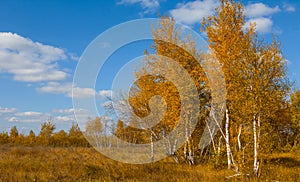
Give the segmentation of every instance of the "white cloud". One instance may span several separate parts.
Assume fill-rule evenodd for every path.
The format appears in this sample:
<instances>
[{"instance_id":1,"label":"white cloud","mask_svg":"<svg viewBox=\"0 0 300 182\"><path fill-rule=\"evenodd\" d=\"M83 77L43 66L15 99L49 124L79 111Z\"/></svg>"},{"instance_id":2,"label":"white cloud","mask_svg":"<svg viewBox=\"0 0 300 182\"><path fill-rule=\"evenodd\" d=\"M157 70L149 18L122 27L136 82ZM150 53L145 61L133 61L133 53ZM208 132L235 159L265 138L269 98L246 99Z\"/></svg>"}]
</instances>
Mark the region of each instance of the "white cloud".
<instances>
[{"instance_id":1,"label":"white cloud","mask_svg":"<svg viewBox=\"0 0 300 182\"><path fill-rule=\"evenodd\" d=\"M24 112L16 112L11 116L10 116L3 118L9 122L29 123L38 123L42 122L46 120L50 117L50 114L46 113L39 112L33 111L28 111Z\"/></svg>"},{"instance_id":2,"label":"white cloud","mask_svg":"<svg viewBox=\"0 0 300 182\"><path fill-rule=\"evenodd\" d=\"M17 111L16 108L4 108L0 106L0 116L6 114L11 114L16 112Z\"/></svg>"},{"instance_id":3,"label":"white cloud","mask_svg":"<svg viewBox=\"0 0 300 182\"><path fill-rule=\"evenodd\" d=\"M249 27L250 23L255 23L256 25L255 27L257 32L262 34L269 33L272 31L273 23L273 21L269 18L261 17L259 18L255 18L249 19L246 23L246 27Z\"/></svg>"},{"instance_id":4,"label":"white cloud","mask_svg":"<svg viewBox=\"0 0 300 182\"><path fill-rule=\"evenodd\" d=\"M159 8L160 4L159 5L159 0L122 0L117 3L119 5L126 5L139 4L144 10L144 14L150 13L154 13L157 8Z\"/></svg>"},{"instance_id":5,"label":"white cloud","mask_svg":"<svg viewBox=\"0 0 300 182\"><path fill-rule=\"evenodd\" d=\"M19 120L15 117L11 117L7 120L10 122L18 122Z\"/></svg>"},{"instance_id":6,"label":"white cloud","mask_svg":"<svg viewBox=\"0 0 300 182\"><path fill-rule=\"evenodd\" d=\"M69 114L74 113L74 108L70 108L68 109L56 109L52 112L63 114Z\"/></svg>"},{"instance_id":7,"label":"white cloud","mask_svg":"<svg viewBox=\"0 0 300 182\"><path fill-rule=\"evenodd\" d=\"M107 98L111 98L113 91L109 90L101 90L97 92L92 88L84 88L77 87L73 88L73 95L70 95L70 97L81 98L86 98L95 97L100 100L106 99Z\"/></svg>"},{"instance_id":8,"label":"white cloud","mask_svg":"<svg viewBox=\"0 0 300 182\"><path fill-rule=\"evenodd\" d=\"M47 85L45 85L39 88L37 88L37 91L45 93L59 94L63 94L68 96L70 96L68 95L72 93L72 84L71 82L63 83L63 84L56 82L48 82Z\"/></svg>"},{"instance_id":9,"label":"white cloud","mask_svg":"<svg viewBox=\"0 0 300 182\"><path fill-rule=\"evenodd\" d=\"M179 3L176 8L170 11L171 16L178 22L183 24L192 25L196 23L201 23L203 18L213 14L216 6L220 5L219 0L198 0L185 3ZM250 22L256 22L256 28L257 32L262 34L267 33L274 32L281 32L277 30L273 30L273 24L272 15L281 12L281 8L279 6L271 7L263 3L251 3L246 6L245 5L246 22L246 27L249 26ZM295 12L295 7L286 3L281 7L286 11L291 12Z\"/></svg>"},{"instance_id":10,"label":"white cloud","mask_svg":"<svg viewBox=\"0 0 300 182\"><path fill-rule=\"evenodd\" d=\"M40 112L30 111L26 111L28 112L24 112L16 113L15 116L20 116L35 117L41 116L44 114Z\"/></svg>"},{"instance_id":11,"label":"white cloud","mask_svg":"<svg viewBox=\"0 0 300 182\"><path fill-rule=\"evenodd\" d=\"M101 99L112 98L113 94L113 91L111 90L100 90L99 92L98 90L98 95L100 98Z\"/></svg>"},{"instance_id":12,"label":"white cloud","mask_svg":"<svg viewBox=\"0 0 300 182\"><path fill-rule=\"evenodd\" d=\"M55 82L48 82L47 85L42 86L39 88L37 88L38 93L39 92L57 94L62 94L68 97L73 98L71 97L78 98L83 98L81 99L95 97L95 95L97 99L104 99L108 97L111 97L112 93L112 91L108 90L101 90L97 92L92 88L88 88L74 87L73 90L73 94L72 91L72 83L70 82L63 83Z\"/></svg>"},{"instance_id":13,"label":"white cloud","mask_svg":"<svg viewBox=\"0 0 300 182\"><path fill-rule=\"evenodd\" d=\"M50 118L52 118L52 119L54 123L65 122L63 123L69 122L73 122L75 121L75 117L73 113L74 109L73 108L67 109L61 109L55 110L53 111L54 117L51 117L51 115L52 114L46 113L33 111L19 112L18 113L16 109L5 108L5 113L10 113L10 115L2 116L1 118L6 121L16 123L40 123L45 121L49 119ZM78 109L78 114L84 113L84 110L82 109ZM57 113L59 114L54 114Z\"/></svg>"},{"instance_id":14,"label":"white cloud","mask_svg":"<svg viewBox=\"0 0 300 182\"><path fill-rule=\"evenodd\" d=\"M12 117L8 119L9 122L13 122L24 123L42 123L40 122L45 121L48 119L46 118L41 118L43 117L37 118L24 118Z\"/></svg>"},{"instance_id":15,"label":"white cloud","mask_svg":"<svg viewBox=\"0 0 300 182\"><path fill-rule=\"evenodd\" d=\"M63 114L73 114L74 112L75 111L76 111L77 114L81 113L85 113L88 111L85 109L81 109L83 108L76 109L76 110L73 108L69 108L67 109L54 109L53 111L54 113Z\"/></svg>"},{"instance_id":16,"label":"white cloud","mask_svg":"<svg viewBox=\"0 0 300 182\"><path fill-rule=\"evenodd\" d=\"M12 116L13 117L15 113L17 113L17 109L16 108L12 108L2 107L0 105L0 121L1 119L4 120L8 121ZM13 119L15 118L12 118L12 120Z\"/></svg>"},{"instance_id":17,"label":"white cloud","mask_svg":"<svg viewBox=\"0 0 300 182\"><path fill-rule=\"evenodd\" d=\"M273 28L273 24L272 15L273 15L280 12L281 10L279 6L271 7L265 4L261 3L255 3L253 4L248 4L245 8L245 12L247 21L245 27L247 27L251 24L249 23L255 23L256 25L256 31L261 34L264 34L274 32L280 33L281 31Z\"/></svg>"},{"instance_id":18,"label":"white cloud","mask_svg":"<svg viewBox=\"0 0 300 182\"><path fill-rule=\"evenodd\" d=\"M50 118L52 119L54 123L60 123L73 122L75 121L74 110L73 108L65 109L57 109L52 111L54 112L51 113L32 111L19 112L16 108L8 108L0 107L0 121L6 121L12 123L41 123L48 120ZM76 112L77 116L84 116L88 117L87 114L88 113L86 109L76 109Z\"/></svg>"},{"instance_id":19,"label":"white cloud","mask_svg":"<svg viewBox=\"0 0 300 182\"><path fill-rule=\"evenodd\" d=\"M213 14L215 7L219 5L219 1L217 0L196 0L198 1L189 2L184 4L184 3L177 4L177 5L176 9L170 10L170 13L172 16L177 22L190 25L201 22L203 18Z\"/></svg>"},{"instance_id":20,"label":"white cloud","mask_svg":"<svg viewBox=\"0 0 300 182\"><path fill-rule=\"evenodd\" d=\"M15 80L27 82L35 82L55 80L64 80L68 74L58 69L57 63L58 61L66 59L67 57L65 53L62 49L47 45L42 44L38 42L34 42L17 34L9 32L0 32L0 73L7 73L12 74Z\"/></svg>"},{"instance_id":21,"label":"white cloud","mask_svg":"<svg viewBox=\"0 0 300 182\"><path fill-rule=\"evenodd\" d=\"M245 12L247 17L252 18L262 17L265 16L269 16L273 14L277 13L281 11L279 7L280 6L271 7L262 3L256 3L252 4L248 4L245 8Z\"/></svg>"},{"instance_id":22,"label":"white cloud","mask_svg":"<svg viewBox=\"0 0 300 182\"><path fill-rule=\"evenodd\" d=\"M80 99L95 97L96 93L94 89L92 88L84 88L77 87L73 88L73 93L69 93L68 95L69 97L78 98L82 98Z\"/></svg>"},{"instance_id":23,"label":"white cloud","mask_svg":"<svg viewBox=\"0 0 300 182\"><path fill-rule=\"evenodd\" d=\"M283 7L286 12L295 12L296 10L296 9L293 5L286 3L285 4L284 2Z\"/></svg>"},{"instance_id":24,"label":"white cloud","mask_svg":"<svg viewBox=\"0 0 300 182\"><path fill-rule=\"evenodd\" d=\"M66 116L56 116L54 119L54 121L59 122L74 122L75 120L75 119L74 115L68 115Z\"/></svg>"},{"instance_id":25,"label":"white cloud","mask_svg":"<svg viewBox=\"0 0 300 182\"><path fill-rule=\"evenodd\" d=\"M75 61L79 61L79 57L74 53L68 53L69 58Z\"/></svg>"}]
</instances>

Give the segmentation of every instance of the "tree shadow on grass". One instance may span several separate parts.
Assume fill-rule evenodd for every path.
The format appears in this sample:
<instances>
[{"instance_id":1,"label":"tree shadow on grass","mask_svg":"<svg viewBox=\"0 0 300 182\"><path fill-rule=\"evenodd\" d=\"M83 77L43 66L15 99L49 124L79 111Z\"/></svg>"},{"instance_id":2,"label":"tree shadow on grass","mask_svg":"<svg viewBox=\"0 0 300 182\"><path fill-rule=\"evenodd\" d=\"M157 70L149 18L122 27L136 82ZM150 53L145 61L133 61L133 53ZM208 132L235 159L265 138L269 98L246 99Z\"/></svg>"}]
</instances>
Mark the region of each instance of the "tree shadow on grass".
<instances>
[{"instance_id":1,"label":"tree shadow on grass","mask_svg":"<svg viewBox=\"0 0 300 182\"><path fill-rule=\"evenodd\" d=\"M300 161L297 160L293 158L289 157L276 157L278 158L274 158L270 159L270 163L275 165L279 165L284 166L289 168L300 167Z\"/></svg>"}]
</instances>

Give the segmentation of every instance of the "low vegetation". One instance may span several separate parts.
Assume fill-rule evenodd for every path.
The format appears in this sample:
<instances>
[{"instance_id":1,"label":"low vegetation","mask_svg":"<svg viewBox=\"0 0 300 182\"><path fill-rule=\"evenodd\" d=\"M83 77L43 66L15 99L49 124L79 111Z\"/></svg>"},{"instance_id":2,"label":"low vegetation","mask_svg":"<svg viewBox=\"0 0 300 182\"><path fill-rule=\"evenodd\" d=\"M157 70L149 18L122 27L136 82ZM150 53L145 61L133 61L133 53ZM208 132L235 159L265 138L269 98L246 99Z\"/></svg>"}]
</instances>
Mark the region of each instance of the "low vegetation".
<instances>
[{"instance_id":1,"label":"low vegetation","mask_svg":"<svg viewBox=\"0 0 300 182\"><path fill-rule=\"evenodd\" d=\"M92 148L72 147L65 148L57 147L28 147L20 146L2 145L0 148L0 181L219 181L257 181L257 179L250 176L237 176L233 177L234 172L227 169L217 169L208 164L203 164L192 166L185 164L176 164L169 158L159 162L149 164L137 165L120 163L107 158L96 151ZM300 177L300 157L299 153L293 152L294 153L274 154L265 157L263 165L264 170L262 171L260 181L297 181Z\"/></svg>"}]
</instances>

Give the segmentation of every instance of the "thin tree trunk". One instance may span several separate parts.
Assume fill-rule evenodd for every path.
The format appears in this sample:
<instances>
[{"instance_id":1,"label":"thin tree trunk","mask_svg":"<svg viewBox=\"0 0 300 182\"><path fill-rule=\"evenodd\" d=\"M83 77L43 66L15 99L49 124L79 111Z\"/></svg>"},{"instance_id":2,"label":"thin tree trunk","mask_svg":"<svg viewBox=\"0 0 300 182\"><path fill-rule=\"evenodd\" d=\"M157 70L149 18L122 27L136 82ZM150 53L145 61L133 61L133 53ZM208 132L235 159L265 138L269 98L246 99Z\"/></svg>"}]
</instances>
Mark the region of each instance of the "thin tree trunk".
<instances>
[{"instance_id":1,"label":"thin tree trunk","mask_svg":"<svg viewBox=\"0 0 300 182\"><path fill-rule=\"evenodd\" d=\"M260 137L261 125L260 116L259 114L257 122L258 126L258 131L257 144L257 148L259 151L260 141Z\"/></svg>"},{"instance_id":2,"label":"thin tree trunk","mask_svg":"<svg viewBox=\"0 0 300 182\"><path fill-rule=\"evenodd\" d=\"M173 147L172 154L175 154L178 140L177 137L174 142Z\"/></svg>"},{"instance_id":3,"label":"thin tree trunk","mask_svg":"<svg viewBox=\"0 0 300 182\"><path fill-rule=\"evenodd\" d=\"M255 175L257 175L259 166L258 159L258 145L257 124L256 117L254 114L253 119L253 129L254 145L254 157L253 170Z\"/></svg>"},{"instance_id":4,"label":"thin tree trunk","mask_svg":"<svg viewBox=\"0 0 300 182\"><path fill-rule=\"evenodd\" d=\"M188 141L188 163L191 165L195 164L194 163L194 161L192 149L192 145L189 139Z\"/></svg>"},{"instance_id":5,"label":"thin tree trunk","mask_svg":"<svg viewBox=\"0 0 300 182\"><path fill-rule=\"evenodd\" d=\"M176 163L180 163L179 162L178 156L177 158L175 151L176 153L176 148L178 140L176 137L173 145L173 149L172 151L172 146L170 145L171 154L173 159Z\"/></svg>"},{"instance_id":6,"label":"thin tree trunk","mask_svg":"<svg viewBox=\"0 0 300 182\"><path fill-rule=\"evenodd\" d=\"M151 142L150 146L151 144L151 162L155 161L154 160L154 148L153 139L153 135L151 132L150 142Z\"/></svg>"},{"instance_id":7,"label":"thin tree trunk","mask_svg":"<svg viewBox=\"0 0 300 182\"><path fill-rule=\"evenodd\" d=\"M192 165L194 165L194 150L193 139L191 139L190 145L191 143L190 147L190 151L189 153L191 164Z\"/></svg>"},{"instance_id":8,"label":"thin tree trunk","mask_svg":"<svg viewBox=\"0 0 300 182\"><path fill-rule=\"evenodd\" d=\"M231 169L231 162L234 166L235 170L238 175L239 173L239 169L235 162L230 148L229 133L229 123L230 119L228 111L228 109L226 109L226 117L225 130L226 130L224 135L224 133L221 127L215 118L214 119L214 120L219 128L222 136L223 136L225 140L227 153L228 165L228 169Z\"/></svg>"},{"instance_id":9,"label":"thin tree trunk","mask_svg":"<svg viewBox=\"0 0 300 182\"><path fill-rule=\"evenodd\" d=\"M189 139L189 135L188 130L189 132L188 127L186 122L185 134L186 140L186 141L184 145L184 160L188 161L187 160L187 154L188 152L187 151Z\"/></svg>"},{"instance_id":10,"label":"thin tree trunk","mask_svg":"<svg viewBox=\"0 0 300 182\"><path fill-rule=\"evenodd\" d=\"M230 153L231 155L230 145L229 140L230 142L229 129L229 116L228 109L226 109L226 117L225 130L226 138L225 136L226 145L227 157L228 169L231 169L231 160Z\"/></svg>"},{"instance_id":11,"label":"thin tree trunk","mask_svg":"<svg viewBox=\"0 0 300 182\"><path fill-rule=\"evenodd\" d=\"M214 153L216 153L216 149L215 145L212 134L211 130L208 123L206 125L208 129L212 143L214 151Z\"/></svg>"},{"instance_id":12,"label":"thin tree trunk","mask_svg":"<svg viewBox=\"0 0 300 182\"><path fill-rule=\"evenodd\" d=\"M238 148L240 152L241 150L241 138L240 140L242 129L242 125L239 126L238 140Z\"/></svg>"},{"instance_id":13,"label":"thin tree trunk","mask_svg":"<svg viewBox=\"0 0 300 182\"><path fill-rule=\"evenodd\" d=\"M222 137L221 135L218 142L217 155L217 159L216 164L218 164L220 157L221 147L221 143Z\"/></svg>"},{"instance_id":14,"label":"thin tree trunk","mask_svg":"<svg viewBox=\"0 0 300 182\"><path fill-rule=\"evenodd\" d=\"M169 150L170 146L170 141L169 140L165 135L165 131L163 128L162 133L164 140L165 138L163 146L165 151L166 155L171 155Z\"/></svg>"},{"instance_id":15,"label":"thin tree trunk","mask_svg":"<svg viewBox=\"0 0 300 182\"><path fill-rule=\"evenodd\" d=\"M187 158L187 141L184 145L184 157L183 155L185 161Z\"/></svg>"},{"instance_id":16,"label":"thin tree trunk","mask_svg":"<svg viewBox=\"0 0 300 182\"><path fill-rule=\"evenodd\" d=\"M217 151L218 157L220 155L221 147L221 142L222 136L220 136L218 145L218 149Z\"/></svg>"}]
</instances>

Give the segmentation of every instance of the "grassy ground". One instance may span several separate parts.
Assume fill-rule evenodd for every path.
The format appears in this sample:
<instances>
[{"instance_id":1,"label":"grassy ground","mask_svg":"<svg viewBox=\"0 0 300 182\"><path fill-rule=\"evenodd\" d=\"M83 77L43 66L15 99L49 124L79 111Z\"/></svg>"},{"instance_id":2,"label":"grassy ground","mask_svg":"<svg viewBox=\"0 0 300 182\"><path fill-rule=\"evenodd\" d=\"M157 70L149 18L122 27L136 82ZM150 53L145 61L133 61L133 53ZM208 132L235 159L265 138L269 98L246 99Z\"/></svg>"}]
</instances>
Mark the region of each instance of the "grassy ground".
<instances>
[{"instance_id":1,"label":"grassy ground","mask_svg":"<svg viewBox=\"0 0 300 182\"><path fill-rule=\"evenodd\" d=\"M0 181L11 181L15 182L20 181L169 181L167 182L177 181L258 181L252 178L243 177L227 179L226 177L235 174L231 171L227 170L216 170L209 166L205 165L192 166L175 164L169 159L151 164L139 165L124 164L108 159L91 148L70 148L24 147L18 147L0 146ZM275 154L267 158L260 181L300 181L300 154L294 153L295 154L288 153L286 154Z\"/></svg>"}]
</instances>

